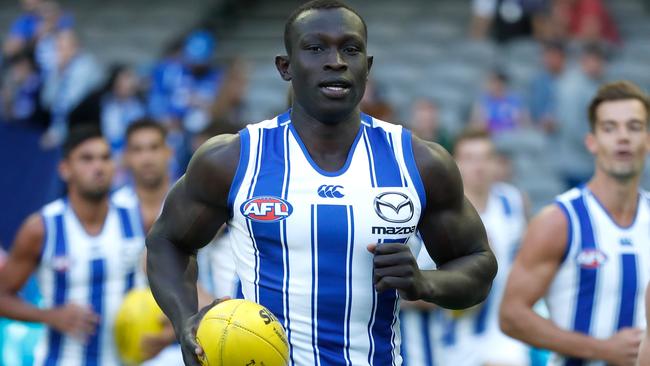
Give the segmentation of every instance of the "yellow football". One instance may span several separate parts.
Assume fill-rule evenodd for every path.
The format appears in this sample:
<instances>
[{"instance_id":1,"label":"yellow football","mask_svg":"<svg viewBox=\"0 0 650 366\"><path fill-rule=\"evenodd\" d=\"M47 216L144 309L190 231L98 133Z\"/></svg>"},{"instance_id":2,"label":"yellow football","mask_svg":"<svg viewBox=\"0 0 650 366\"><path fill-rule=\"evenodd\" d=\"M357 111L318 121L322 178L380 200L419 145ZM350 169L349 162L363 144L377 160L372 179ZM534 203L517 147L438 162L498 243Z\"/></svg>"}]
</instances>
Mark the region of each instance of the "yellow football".
<instances>
[{"instance_id":1,"label":"yellow football","mask_svg":"<svg viewBox=\"0 0 650 366\"><path fill-rule=\"evenodd\" d=\"M153 335L160 334L163 329L164 325L162 321L164 314L157 304L150 290L146 289L136 289L132 290L127 294L120 307L116 316L114 326L114 334L116 346L119 354L125 365L129 366L141 364L145 359L141 344L142 340L145 335Z\"/></svg>"},{"instance_id":2,"label":"yellow football","mask_svg":"<svg viewBox=\"0 0 650 366\"><path fill-rule=\"evenodd\" d=\"M200 359L202 365L207 366L259 365L270 366L287 366L289 361L289 348L287 338L283 327L268 309L256 303L247 300L235 299L222 302L212 308L205 314L198 327L196 337L197 341L204 351L204 355Z\"/></svg>"}]
</instances>

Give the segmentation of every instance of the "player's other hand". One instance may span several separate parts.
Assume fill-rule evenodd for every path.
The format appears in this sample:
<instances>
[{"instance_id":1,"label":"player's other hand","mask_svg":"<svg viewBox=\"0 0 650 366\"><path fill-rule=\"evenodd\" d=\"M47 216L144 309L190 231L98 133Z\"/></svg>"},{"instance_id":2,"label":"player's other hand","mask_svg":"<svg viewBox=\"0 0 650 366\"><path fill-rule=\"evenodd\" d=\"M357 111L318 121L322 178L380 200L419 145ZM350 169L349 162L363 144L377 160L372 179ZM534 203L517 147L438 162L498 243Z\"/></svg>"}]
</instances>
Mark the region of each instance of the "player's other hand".
<instances>
[{"instance_id":1,"label":"player's other hand","mask_svg":"<svg viewBox=\"0 0 650 366\"><path fill-rule=\"evenodd\" d=\"M180 333L180 342L185 366L201 366L199 359L203 354L203 350L198 343L196 339L196 335L199 324L207 312L216 305L221 302L229 299L229 297L224 297L213 301L213 302L199 310L197 313L185 320Z\"/></svg>"},{"instance_id":2,"label":"player's other hand","mask_svg":"<svg viewBox=\"0 0 650 366\"><path fill-rule=\"evenodd\" d=\"M175 339L175 336L172 324L167 317L162 315L160 321L164 328L159 334L152 334L144 336L141 342L141 347L143 350L147 360L156 356L165 348L173 343Z\"/></svg>"},{"instance_id":3,"label":"player's other hand","mask_svg":"<svg viewBox=\"0 0 650 366\"><path fill-rule=\"evenodd\" d=\"M373 244L368 245L367 250L374 254L374 277L373 279L376 291L381 292L390 289L395 289L399 291L400 295L403 299L413 301L421 298L422 290L424 284L424 280L416 261L410 249L407 245L400 243L382 243L381 245Z\"/></svg>"},{"instance_id":4,"label":"player's other hand","mask_svg":"<svg viewBox=\"0 0 650 366\"><path fill-rule=\"evenodd\" d=\"M607 361L607 363L616 366L634 366L636 363L640 344L642 340L643 334L642 330L634 328L624 328L605 341L603 360Z\"/></svg>"},{"instance_id":5,"label":"player's other hand","mask_svg":"<svg viewBox=\"0 0 650 366\"><path fill-rule=\"evenodd\" d=\"M54 308L49 311L47 324L56 330L74 338L84 341L90 336L94 334L101 318L89 307L69 303L60 307Z\"/></svg>"}]
</instances>

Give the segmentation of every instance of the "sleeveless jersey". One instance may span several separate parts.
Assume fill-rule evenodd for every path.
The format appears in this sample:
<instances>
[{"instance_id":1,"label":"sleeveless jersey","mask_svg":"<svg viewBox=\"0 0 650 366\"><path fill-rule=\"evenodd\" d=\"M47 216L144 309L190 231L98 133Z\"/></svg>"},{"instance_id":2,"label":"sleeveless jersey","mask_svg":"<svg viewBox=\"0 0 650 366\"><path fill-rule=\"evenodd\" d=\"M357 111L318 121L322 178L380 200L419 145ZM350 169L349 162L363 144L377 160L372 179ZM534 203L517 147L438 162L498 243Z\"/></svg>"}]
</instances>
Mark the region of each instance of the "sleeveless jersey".
<instances>
[{"instance_id":1,"label":"sleeveless jersey","mask_svg":"<svg viewBox=\"0 0 650 366\"><path fill-rule=\"evenodd\" d=\"M73 211L65 197L46 205L41 212L45 227L46 235L37 276L45 308L56 307L70 303L91 307L101 320L94 335L88 337L85 342L67 336L53 329L48 329L47 334L37 348L35 365L60 366L99 365L104 366L120 365L114 343L113 328L114 318L126 291L134 286L136 273L141 263L140 259L144 243L138 212L111 202L102 230L98 235L92 236L87 233Z\"/></svg>"},{"instance_id":2,"label":"sleeveless jersey","mask_svg":"<svg viewBox=\"0 0 650 366\"><path fill-rule=\"evenodd\" d=\"M290 342L290 365L400 365L399 298L395 289L377 294L373 284L373 256L366 248L369 243L407 243L414 234L425 200L423 185L413 157L410 131L362 114L360 127L343 167L337 172L324 171L314 163L290 120L290 111L277 117L248 127L240 132L241 150L239 165L228 198L232 216L228 223L244 297L268 307L284 326Z\"/></svg>"},{"instance_id":3,"label":"sleeveless jersey","mask_svg":"<svg viewBox=\"0 0 650 366\"><path fill-rule=\"evenodd\" d=\"M607 339L623 327L645 328L644 288L650 279L650 197L647 192L639 191L636 217L630 227L622 227L616 224L599 200L586 186L568 191L557 198L557 204L565 214L568 221L568 242L564 258L551 284L545 299L553 322L561 328L586 334L596 338ZM605 365L604 361L585 361L553 355L549 365Z\"/></svg>"}]
</instances>

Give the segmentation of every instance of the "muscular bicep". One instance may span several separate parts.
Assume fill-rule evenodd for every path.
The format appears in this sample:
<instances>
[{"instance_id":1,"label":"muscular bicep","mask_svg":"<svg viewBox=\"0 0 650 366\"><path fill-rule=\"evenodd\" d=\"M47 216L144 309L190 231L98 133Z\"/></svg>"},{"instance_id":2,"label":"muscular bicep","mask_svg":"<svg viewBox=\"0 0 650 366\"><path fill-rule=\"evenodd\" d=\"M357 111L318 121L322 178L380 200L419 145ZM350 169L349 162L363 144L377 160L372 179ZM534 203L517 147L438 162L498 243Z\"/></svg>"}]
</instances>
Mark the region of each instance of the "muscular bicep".
<instances>
[{"instance_id":1,"label":"muscular bicep","mask_svg":"<svg viewBox=\"0 0 650 366\"><path fill-rule=\"evenodd\" d=\"M521 248L513 264L508 280L504 297L504 302L514 301L522 302L528 306L533 306L547 291L552 281L565 253L567 240L567 221L564 215L557 206L546 207L537 217L532 220L525 235Z\"/></svg>"},{"instance_id":2,"label":"muscular bicep","mask_svg":"<svg viewBox=\"0 0 650 366\"><path fill-rule=\"evenodd\" d=\"M475 253L490 250L484 227L479 216L473 207L464 197L458 207L433 210L425 213L421 219L419 229L428 253L440 268L444 267L444 264L455 259Z\"/></svg>"},{"instance_id":3,"label":"muscular bicep","mask_svg":"<svg viewBox=\"0 0 650 366\"><path fill-rule=\"evenodd\" d=\"M237 164L239 156L239 137L231 135L222 135L210 140L199 149L188 166L187 172L173 187L166 199L160 216L154 224L150 234L151 237L162 236L175 244L181 250L192 252L208 244L214 237L220 227L228 218L227 197Z\"/></svg>"},{"instance_id":4,"label":"muscular bicep","mask_svg":"<svg viewBox=\"0 0 650 366\"><path fill-rule=\"evenodd\" d=\"M484 227L478 214L474 208L464 196L461 176L451 156L439 145L425 142L421 140L414 139L413 144L414 152L426 193L426 206L419 223L418 229L422 235L426 249L439 267L452 260L479 252L486 252L490 251Z\"/></svg>"},{"instance_id":5,"label":"muscular bicep","mask_svg":"<svg viewBox=\"0 0 650 366\"><path fill-rule=\"evenodd\" d=\"M35 270L39 262L44 240L44 225L41 216L37 214L32 214L24 223L19 230L7 260L5 264L0 271L0 286L1 290L6 292L15 293L19 291Z\"/></svg>"}]
</instances>

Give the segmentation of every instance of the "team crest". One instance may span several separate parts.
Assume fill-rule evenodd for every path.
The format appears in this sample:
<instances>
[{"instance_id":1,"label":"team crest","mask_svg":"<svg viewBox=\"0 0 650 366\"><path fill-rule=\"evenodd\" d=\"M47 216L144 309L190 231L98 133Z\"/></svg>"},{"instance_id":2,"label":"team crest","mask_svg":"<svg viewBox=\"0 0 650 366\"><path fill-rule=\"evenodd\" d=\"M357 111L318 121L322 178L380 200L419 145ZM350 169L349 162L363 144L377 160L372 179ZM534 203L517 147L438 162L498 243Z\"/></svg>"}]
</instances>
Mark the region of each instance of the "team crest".
<instances>
[{"instance_id":1,"label":"team crest","mask_svg":"<svg viewBox=\"0 0 650 366\"><path fill-rule=\"evenodd\" d=\"M601 251L597 249L583 249L576 257L576 261L579 266L584 269L594 269L598 268L604 264L608 259L606 254Z\"/></svg>"},{"instance_id":2,"label":"team crest","mask_svg":"<svg viewBox=\"0 0 650 366\"><path fill-rule=\"evenodd\" d=\"M243 203L240 208L242 215L251 220L261 222L275 222L283 220L290 216L293 210L293 209L290 203L280 198L272 196L261 196L252 198Z\"/></svg>"}]
</instances>

